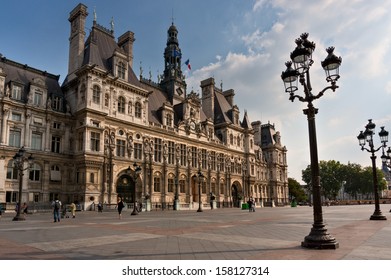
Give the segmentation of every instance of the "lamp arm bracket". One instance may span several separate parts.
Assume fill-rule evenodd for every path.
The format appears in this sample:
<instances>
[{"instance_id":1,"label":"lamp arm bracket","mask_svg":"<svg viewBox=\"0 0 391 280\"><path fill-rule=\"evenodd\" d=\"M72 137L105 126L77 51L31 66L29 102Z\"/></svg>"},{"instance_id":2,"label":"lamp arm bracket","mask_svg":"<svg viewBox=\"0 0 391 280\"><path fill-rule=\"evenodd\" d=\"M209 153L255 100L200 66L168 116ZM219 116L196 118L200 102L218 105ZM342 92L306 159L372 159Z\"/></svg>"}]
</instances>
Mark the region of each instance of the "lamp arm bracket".
<instances>
[{"instance_id":1,"label":"lamp arm bracket","mask_svg":"<svg viewBox=\"0 0 391 280\"><path fill-rule=\"evenodd\" d=\"M326 87L315 96L313 98L314 100L319 98L324 95L325 92L330 89L334 92L335 92L335 91L338 87L339 86L335 85L335 83L330 86Z\"/></svg>"}]
</instances>

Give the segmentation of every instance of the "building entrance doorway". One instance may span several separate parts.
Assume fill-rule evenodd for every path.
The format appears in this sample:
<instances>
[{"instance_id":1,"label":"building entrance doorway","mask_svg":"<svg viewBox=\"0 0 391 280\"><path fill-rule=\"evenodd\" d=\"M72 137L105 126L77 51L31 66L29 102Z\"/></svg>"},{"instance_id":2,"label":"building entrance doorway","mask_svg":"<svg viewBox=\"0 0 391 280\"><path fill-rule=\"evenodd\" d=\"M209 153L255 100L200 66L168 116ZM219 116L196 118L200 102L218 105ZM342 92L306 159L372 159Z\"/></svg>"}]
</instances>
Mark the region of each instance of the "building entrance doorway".
<instances>
[{"instance_id":1,"label":"building entrance doorway","mask_svg":"<svg viewBox=\"0 0 391 280\"><path fill-rule=\"evenodd\" d=\"M122 197L122 200L126 203L133 203L133 199L135 196L135 182L133 178L128 175L122 175L117 182L117 195Z\"/></svg>"}]
</instances>

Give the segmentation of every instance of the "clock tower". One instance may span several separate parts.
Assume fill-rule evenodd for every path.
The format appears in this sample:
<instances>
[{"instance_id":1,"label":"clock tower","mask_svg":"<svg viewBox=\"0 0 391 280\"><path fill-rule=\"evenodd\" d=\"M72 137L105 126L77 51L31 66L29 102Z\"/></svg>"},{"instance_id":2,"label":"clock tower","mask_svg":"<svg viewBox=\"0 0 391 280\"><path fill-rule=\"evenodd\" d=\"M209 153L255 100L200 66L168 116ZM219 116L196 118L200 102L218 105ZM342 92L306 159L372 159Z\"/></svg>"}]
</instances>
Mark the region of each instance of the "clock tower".
<instances>
[{"instance_id":1,"label":"clock tower","mask_svg":"<svg viewBox=\"0 0 391 280\"><path fill-rule=\"evenodd\" d=\"M165 66L163 75L161 83L162 88L164 88L168 95L169 100L173 105L177 104L181 102L185 99L186 95L186 84L184 80L184 76L181 69L181 63L182 55L180 47L179 49L178 36L178 31L173 22L168 31L167 44L164 52Z\"/></svg>"}]
</instances>

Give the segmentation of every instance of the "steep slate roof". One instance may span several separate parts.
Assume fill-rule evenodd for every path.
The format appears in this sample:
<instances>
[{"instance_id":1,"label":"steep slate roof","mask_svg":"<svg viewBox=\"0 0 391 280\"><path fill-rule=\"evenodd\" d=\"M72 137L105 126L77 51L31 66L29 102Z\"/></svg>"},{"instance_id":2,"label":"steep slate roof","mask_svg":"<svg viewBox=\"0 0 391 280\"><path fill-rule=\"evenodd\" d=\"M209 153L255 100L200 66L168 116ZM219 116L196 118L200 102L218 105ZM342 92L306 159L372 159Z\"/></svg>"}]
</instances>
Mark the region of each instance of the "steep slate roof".
<instances>
[{"instance_id":1,"label":"steep slate roof","mask_svg":"<svg viewBox=\"0 0 391 280\"><path fill-rule=\"evenodd\" d=\"M247 111L245 111L244 117L242 122L241 125L244 128L248 129L252 129L252 126L249 120L247 113Z\"/></svg>"},{"instance_id":2,"label":"steep slate roof","mask_svg":"<svg viewBox=\"0 0 391 280\"><path fill-rule=\"evenodd\" d=\"M229 111L233 109L224 96L224 95L216 91L215 92L215 106L214 110L215 114L215 124L228 123L232 123L232 122L229 116Z\"/></svg>"},{"instance_id":3,"label":"steep slate roof","mask_svg":"<svg viewBox=\"0 0 391 280\"><path fill-rule=\"evenodd\" d=\"M112 73L111 59L115 51L125 54L121 48L118 45L113 35L110 31L103 27L95 23L94 24L85 44L84 55L83 59L82 66L87 65L96 65L105 70ZM139 87L140 83L132 68L128 66L128 82Z\"/></svg>"},{"instance_id":4,"label":"steep slate roof","mask_svg":"<svg viewBox=\"0 0 391 280\"><path fill-rule=\"evenodd\" d=\"M161 107L163 103L167 102L168 100L166 93L156 87L149 85L145 83L140 83L140 87L147 90L151 92L148 97L148 105L149 109L148 114L148 120L153 123L162 124L162 119L161 121L160 117L157 112L160 107Z\"/></svg>"},{"instance_id":5,"label":"steep slate roof","mask_svg":"<svg viewBox=\"0 0 391 280\"><path fill-rule=\"evenodd\" d=\"M59 75L55 75L24 65L8 59L4 57L1 57L0 62L0 68L3 68L3 71L7 74L5 78L5 83L6 85L11 81L17 82L23 84L24 86L23 98L25 98L29 91L29 86L33 81L33 79L39 78L43 80L47 88L48 96L52 94L62 95L63 93L59 84Z\"/></svg>"}]
</instances>

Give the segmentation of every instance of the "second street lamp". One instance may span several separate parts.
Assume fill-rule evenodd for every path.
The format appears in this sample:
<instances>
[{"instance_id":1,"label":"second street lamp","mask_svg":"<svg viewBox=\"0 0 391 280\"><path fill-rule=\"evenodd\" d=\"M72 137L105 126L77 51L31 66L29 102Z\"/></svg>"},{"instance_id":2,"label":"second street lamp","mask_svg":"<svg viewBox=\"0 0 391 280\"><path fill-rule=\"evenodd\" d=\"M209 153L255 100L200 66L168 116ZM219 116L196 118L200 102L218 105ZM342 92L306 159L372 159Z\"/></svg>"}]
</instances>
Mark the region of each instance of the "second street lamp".
<instances>
[{"instance_id":1,"label":"second street lamp","mask_svg":"<svg viewBox=\"0 0 391 280\"><path fill-rule=\"evenodd\" d=\"M33 158L31 153L29 157L26 157L24 147L21 147L18 152L14 155L13 160L14 165L18 173L19 185L19 193L18 202L17 213L15 217L14 216L13 221L21 221L25 220L25 219L24 215L21 215L22 209L22 199L23 185L23 181L24 171L30 169L33 165ZM28 162L28 167L24 168L25 162Z\"/></svg>"},{"instance_id":2,"label":"second street lamp","mask_svg":"<svg viewBox=\"0 0 391 280\"><path fill-rule=\"evenodd\" d=\"M315 119L318 109L313 106L312 102L322 96L330 88L333 92L339 87L335 84L339 78L339 67L343 59L334 55L334 47L330 47L326 50L328 54L325 60L321 62L322 66L326 73L326 81L332 84L325 88L316 95L312 94L312 88L310 78L309 70L313 63L312 54L315 49L315 43L308 41L308 33L303 33L295 42L297 46L290 56L292 61L286 62L287 69L282 73L281 77L285 86L285 92L290 94L289 100L293 101L297 98L299 101L307 103L307 108L302 111L307 115L309 135L309 140L311 164L312 189L313 197L313 209L314 223L309 235L307 235L301 245L306 248L329 249L335 249L339 247L338 241L328 233L325 225L323 219L321 200L319 166L316 134ZM298 80L303 87L305 96L293 94L298 90Z\"/></svg>"},{"instance_id":3,"label":"second street lamp","mask_svg":"<svg viewBox=\"0 0 391 280\"><path fill-rule=\"evenodd\" d=\"M375 199L375 210L369 220L384 220L388 219L381 213L379 202L378 187L377 175L376 164L376 157L375 152L379 151L382 147L384 156L384 148L386 148L388 140L388 132L382 126L379 134L382 145L376 149L374 148L373 137L376 125L369 119L368 123L365 127L365 132L361 131L357 138L359 141L359 145L361 146L361 150L365 150L371 153L372 166L373 176L373 184ZM364 146L368 143L369 149ZM382 155L382 159L384 162L384 158Z\"/></svg>"},{"instance_id":4,"label":"second street lamp","mask_svg":"<svg viewBox=\"0 0 391 280\"><path fill-rule=\"evenodd\" d=\"M198 193L199 207L197 211L198 212L203 212L201 205L202 205L201 198L201 182L203 182L204 176L201 171L198 171L197 175L198 181Z\"/></svg>"},{"instance_id":5,"label":"second street lamp","mask_svg":"<svg viewBox=\"0 0 391 280\"><path fill-rule=\"evenodd\" d=\"M133 210L131 214L132 215L138 215L138 212L136 208L136 187L137 179L139 175L141 172L141 167L136 164L138 163L134 163L133 165L134 169L134 175L133 179L134 183L133 198Z\"/></svg>"}]
</instances>

